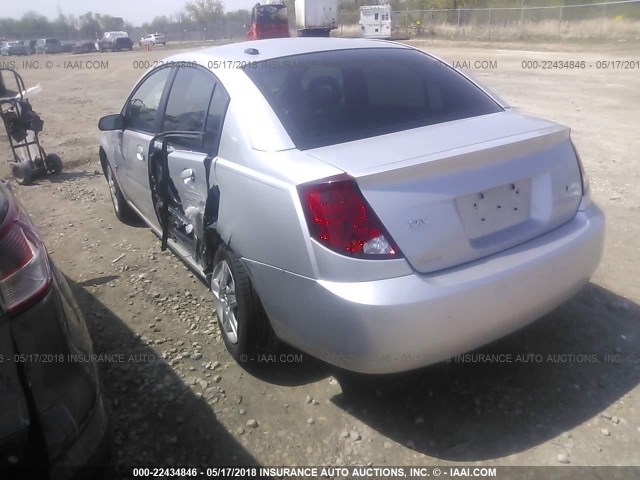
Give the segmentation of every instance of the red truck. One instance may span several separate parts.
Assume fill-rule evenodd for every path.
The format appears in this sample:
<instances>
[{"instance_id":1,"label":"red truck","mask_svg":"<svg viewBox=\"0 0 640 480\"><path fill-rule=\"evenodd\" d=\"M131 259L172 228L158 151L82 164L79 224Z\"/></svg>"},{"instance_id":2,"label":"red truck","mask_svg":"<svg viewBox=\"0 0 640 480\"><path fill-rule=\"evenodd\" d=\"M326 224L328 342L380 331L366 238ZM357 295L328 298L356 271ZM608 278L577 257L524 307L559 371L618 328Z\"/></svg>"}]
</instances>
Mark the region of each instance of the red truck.
<instances>
[{"instance_id":1,"label":"red truck","mask_svg":"<svg viewBox=\"0 0 640 480\"><path fill-rule=\"evenodd\" d=\"M247 34L247 39L252 40L275 38L281 38L290 37L287 8L282 2L278 1L275 3L269 3L262 5L258 3L252 8L251 28Z\"/></svg>"}]
</instances>

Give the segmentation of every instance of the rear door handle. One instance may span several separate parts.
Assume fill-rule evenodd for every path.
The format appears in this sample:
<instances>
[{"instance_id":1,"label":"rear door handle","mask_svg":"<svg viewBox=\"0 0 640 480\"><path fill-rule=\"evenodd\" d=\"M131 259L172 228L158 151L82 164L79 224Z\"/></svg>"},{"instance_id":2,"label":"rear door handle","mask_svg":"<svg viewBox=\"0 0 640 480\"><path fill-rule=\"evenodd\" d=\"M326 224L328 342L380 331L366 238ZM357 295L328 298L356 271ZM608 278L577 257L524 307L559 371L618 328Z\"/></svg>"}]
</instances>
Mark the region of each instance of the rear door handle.
<instances>
[{"instance_id":1,"label":"rear door handle","mask_svg":"<svg viewBox=\"0 0 640 480\"><path fill-rule=\"evenodd\" d=\"M195 173L193 169L188 168L181 171L180 177L185 182L183 183L188 184L190 182L195 180Z\"/></svg>"},{"instance_id":2,"label":"rear door handle","mask_svg":"<svg viewBox=\"0 0 640 480\"><path fill-rule=\"evenodd\" d=\"M138 145L136 149L136 158L140 161L145 161L145 159L144 150L142 146Z\"/></svg>"}]
</instances>

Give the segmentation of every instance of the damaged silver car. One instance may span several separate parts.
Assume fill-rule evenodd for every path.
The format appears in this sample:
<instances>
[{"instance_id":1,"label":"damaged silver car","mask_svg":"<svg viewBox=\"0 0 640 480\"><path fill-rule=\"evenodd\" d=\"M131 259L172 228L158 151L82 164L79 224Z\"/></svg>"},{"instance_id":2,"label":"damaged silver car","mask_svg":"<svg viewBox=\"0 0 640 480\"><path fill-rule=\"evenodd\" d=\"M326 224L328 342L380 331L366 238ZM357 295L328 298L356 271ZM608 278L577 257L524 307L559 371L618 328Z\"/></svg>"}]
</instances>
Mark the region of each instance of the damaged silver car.
<instances>
[{"instance_id":1,"label":"damaged silver car","mask_svg":"<svg viewBox=\"0 0 640 480\"><path fill-rule=\"evenodd\" d=\"M276 338L342 368L365 373L389 373L421 367L491 342L548 313L580 290L596 269L603 248L604 216L590 198L589 184L567 127L518 113L466 76L433 56L403 44L359 39L295 38L238 43L174 55L146 73L134 88L119 114L102 117L100 157L117 216L125 222L138 215L162 238L162 248L170 248L209 284L226 347L235 358L245 362L274 347Z\"/></svg>"}]
</instances>

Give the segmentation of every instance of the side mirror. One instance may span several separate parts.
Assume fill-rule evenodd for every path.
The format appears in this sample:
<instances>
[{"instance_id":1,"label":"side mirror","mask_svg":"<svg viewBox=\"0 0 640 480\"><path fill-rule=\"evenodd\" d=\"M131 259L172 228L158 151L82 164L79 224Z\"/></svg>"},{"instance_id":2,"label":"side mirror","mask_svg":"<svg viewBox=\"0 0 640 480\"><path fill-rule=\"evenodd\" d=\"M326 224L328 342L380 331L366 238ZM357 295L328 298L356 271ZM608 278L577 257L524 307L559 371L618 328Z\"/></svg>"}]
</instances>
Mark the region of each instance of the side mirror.
<instances>
[{"instance_id":1,"label":"side mirror","mask_svg":"<svg viewBox=\"0 0 640 480\"><path fill-rule=\"evenodd\" d=\"M125 124L125 120L123 115L119 114L114 114L103 117L99 120L98 127L100 131L107 131L124 130Z\"/></svg>"}]
</instances>

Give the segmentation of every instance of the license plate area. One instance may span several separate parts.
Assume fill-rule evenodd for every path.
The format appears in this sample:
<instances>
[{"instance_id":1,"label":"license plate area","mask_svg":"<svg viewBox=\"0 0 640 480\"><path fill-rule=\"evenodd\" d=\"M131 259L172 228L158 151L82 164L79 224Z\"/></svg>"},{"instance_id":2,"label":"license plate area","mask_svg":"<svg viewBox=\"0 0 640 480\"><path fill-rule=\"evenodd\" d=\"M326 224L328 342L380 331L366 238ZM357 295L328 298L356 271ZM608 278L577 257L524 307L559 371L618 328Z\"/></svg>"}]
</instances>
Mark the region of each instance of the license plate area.
<instances>
[{"instance_id":1,"label":"license plate area","mask_svg":"<svg viewBox=\"0 0 640 480\"><path fill-rule=\"evenodd\" d=\"M456 198L456 206L466 234L469 239L477 239L509 228L526 221L530 218L531 210L531 179L524 179L479 192Z\"/></svg>"}]
</instances>

